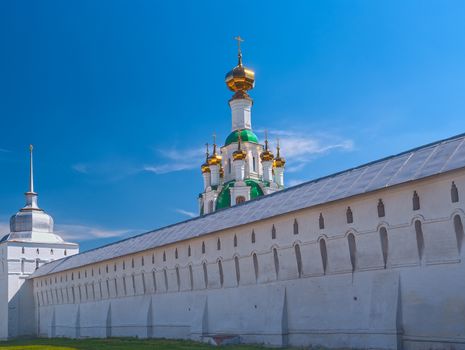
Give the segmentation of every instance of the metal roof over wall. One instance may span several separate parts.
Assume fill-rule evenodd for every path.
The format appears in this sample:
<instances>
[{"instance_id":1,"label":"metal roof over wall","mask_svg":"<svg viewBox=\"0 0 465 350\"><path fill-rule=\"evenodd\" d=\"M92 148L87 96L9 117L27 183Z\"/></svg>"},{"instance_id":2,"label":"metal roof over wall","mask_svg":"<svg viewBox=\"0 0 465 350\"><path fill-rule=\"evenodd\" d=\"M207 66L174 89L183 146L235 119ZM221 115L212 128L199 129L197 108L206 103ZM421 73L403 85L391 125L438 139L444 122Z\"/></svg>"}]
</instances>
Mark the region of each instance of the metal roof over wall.
<instances>
[{"instance_id":1,"label":"metal roof over wall","mask_svg":"<svg viewBox=\"0 0 465 350\"><path fill-rule=\"evenodd\" d=\"M465 133L451 138L430 144L393 156L325 177L311 181L235 206L149 232L43 265L31 277L37 277L103 261L147 250L165 245L265 219L275 216L345 198L428 177L464 167L465 163Z\"/></svg>"}]
</instances>

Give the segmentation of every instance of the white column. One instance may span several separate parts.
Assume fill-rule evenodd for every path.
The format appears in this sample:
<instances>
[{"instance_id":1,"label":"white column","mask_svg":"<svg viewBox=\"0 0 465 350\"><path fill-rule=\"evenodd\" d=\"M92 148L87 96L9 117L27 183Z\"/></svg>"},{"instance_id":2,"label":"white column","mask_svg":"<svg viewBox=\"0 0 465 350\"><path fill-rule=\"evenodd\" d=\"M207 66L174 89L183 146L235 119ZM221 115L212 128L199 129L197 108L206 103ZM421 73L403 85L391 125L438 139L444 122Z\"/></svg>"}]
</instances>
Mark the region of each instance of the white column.
<instances>
[{"instance_id":1,"label":"white column","mask_svg":"<svg viewBox=\"0 0 465 350\"><path fill-rule=\"evenodd\" d=\"M275 176L275 180L278 185L280 186L284 186L284 168L282 167L278 167L274 169Z\"/></svg>"},{"instance_id":2,"label":"white column","mask_svg":"<svg viewBox=\"0 0 465 350\"><path fill-rule=\"evenodd\" d=\"M245 164L244 160L234 160L234 165L235 177L236 181L243 181L245 177Z\"/></svg>"},{"instance_id":3,"label":"white column","mask_svg":"<svg viewBox=\"0 0 465 350\"><path fill-rule=\"evenodd\" d=\"M211 186L215 186L219 185L220 180L219 169L219 165L210 165L211 181Z\"/></svg>"},{"instance_id":4,"label":"white column","mask_svg":"<svg viewBox=\"0 0 465 350\"><path fill-rule=\"evenodd\" d=\"M234 99L229 102L232 113L232 130L251 129L251 113L252 101L248 99Z\"/></svg>"},{"instance_id":5,"label":"white column","mask_svg":"<svg viewBox=\"0 0 465 350\"><path fill-rule=\"evenodd\" d=\"M206 190L211 184L211 173L209 172L205 172L201 175L203 176L204 186L204 190Z\"/></svg>"},{"instance_id":6,"label":"white column","mask_svg":"<svg viewBox=\"0 0 465 350\"><path fill-rule=\"evenodd\" d=\"M272 161L264 161L262 162L263 172L263 177L264 181L266 181L273 182L272 171Z\"/></svg>"}]
</instances>

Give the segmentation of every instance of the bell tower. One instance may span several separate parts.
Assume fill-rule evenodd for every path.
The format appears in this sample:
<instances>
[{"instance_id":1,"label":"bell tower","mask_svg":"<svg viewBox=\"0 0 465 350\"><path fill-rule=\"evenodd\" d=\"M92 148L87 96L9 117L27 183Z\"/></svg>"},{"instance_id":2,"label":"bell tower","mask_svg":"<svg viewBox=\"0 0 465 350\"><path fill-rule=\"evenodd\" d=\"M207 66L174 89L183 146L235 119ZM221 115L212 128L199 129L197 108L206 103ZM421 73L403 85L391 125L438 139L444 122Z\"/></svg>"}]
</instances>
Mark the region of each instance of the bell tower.
<instances>
[{"instance_id":1,"label":"bell tower","mask_svg":"<svg viewBox=\"0 0 465 350\"><path fill-rule=\"evenodd\" d=\"M206 214L244 202L260 196L275 192L284 188L284 158L277 156L280 160L278 164L269 148L268 139L265 135L265 145L260 144L258 138L252 129L251 113L253 101L249 94L255 85L255 72L243 64L241 44L244 40L239 36L235 38L237 42L237 65L225 75L225 81L227 88L234 93L229 102L232 124L231 132L227 137L218 154L215 137L213 144L213 153L209 154L207 146L207 155L205 163L201 165L204 187L204 191L199 196L200 215Z\"/></svg>"}]
</instances>

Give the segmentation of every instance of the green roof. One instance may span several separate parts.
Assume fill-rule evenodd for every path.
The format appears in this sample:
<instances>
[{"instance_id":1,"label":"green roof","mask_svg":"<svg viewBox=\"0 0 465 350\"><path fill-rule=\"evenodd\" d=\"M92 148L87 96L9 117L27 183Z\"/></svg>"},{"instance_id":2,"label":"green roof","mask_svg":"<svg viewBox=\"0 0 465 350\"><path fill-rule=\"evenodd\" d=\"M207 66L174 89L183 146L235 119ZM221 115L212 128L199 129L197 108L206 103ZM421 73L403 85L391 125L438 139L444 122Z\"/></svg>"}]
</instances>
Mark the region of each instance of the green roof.
<instances>
[{"instance_id":1,"label":"green roof","mask_svg":"<svg viewBox=\"0 0 465 350\"><path fill-rule=\"evenodd\" d=\"M249 142L258 143L258 139L256 135L249 129L244 129L242 130L241 131L241 140L245 142ZM225 142L225 146L226 146L232 143L238 142L238 136L239 130L234 130L236 131L231 132L227 138Z\"/></svg>"},{"instance_id":2,"label":"green roof","mask_svg":"<svg viewBox=\"0 0 465 350\"><path fill-rule=\"evenodd\" d=\"M224 184L224 186L222 190L218 196L216 203L216 209L226 208L231 206L231 197L230 188L235 186L235 179ZM264 194L262 190L258 181L250 179L246 179L244 182L251 187L250 192L250 198L252 199L263 195Z\"/></svg>"}]
</instances>

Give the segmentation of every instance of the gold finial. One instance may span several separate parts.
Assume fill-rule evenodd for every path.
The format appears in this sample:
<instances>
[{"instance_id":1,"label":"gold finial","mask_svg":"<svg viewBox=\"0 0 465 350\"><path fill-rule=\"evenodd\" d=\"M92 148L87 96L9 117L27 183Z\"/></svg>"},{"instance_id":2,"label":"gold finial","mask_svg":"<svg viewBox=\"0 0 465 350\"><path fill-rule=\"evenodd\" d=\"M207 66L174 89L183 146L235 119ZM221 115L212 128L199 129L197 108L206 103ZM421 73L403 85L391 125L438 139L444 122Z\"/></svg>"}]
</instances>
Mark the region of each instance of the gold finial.
<instances>
[{"instance_id":1,"label":"gold finial","mask_svg":"<svg viewBox=\"0 0 465 350\"><path fill-rule=\"evenodd\" d=\"M213 133L213 155L217 154L216 153L216 133Z\"/></svg>"},{"instance_id":2,"label":"gold finial","mask_svg":"<svg viewBox=\"0 0 465 350\"><path fill-rule=\"evenodd\" d=\"M216 133L213 133L213 149L212 154L208 159L208 164L211 165L221 165L221 161L222 159L221 155L218 155L216 149L217 145L216 144Z\"/></svg>"},{"instance_id":3,"label":"gold finial","mask_svg":"<svg viewBox=\"0 0 465 350\"><path fill-rule=\"evenodd\" d=\"M242 150L241 147L241 134L242 130L238 130L238 148L237 150L233 152L233 160L243 160L245 159L247 155L246 151Z\"/></svg>"},{"instance_id":4,"label":"gold finial","mask_svg":"<svg viewBox=\"0 0 465 350\"><path fill-rule=\"evenodd\" d=\"M277 155L274 162L274 167L278 168L282 168L284 167L286 162L284 158L280 156L280 148L279 137L277 140Z\"/></svg>"},{"instance_id":5,"label":"gold finial","mask_svg":"<svg viewBox=\"0 0 465 350\"><path fill-rule=\"evenodd\" d=\"M260 155L261 160L264 161L273 161L274 157L273 153L269 151L268 146L268 133L266 129L265 131L265 149Z\"/></svg>"},{"instance_id":6,"label":"gold finial","mask_svg":"<svg viewBox=\"0 0 465 350\"><path fill-rule=\"evenodd\" d=\"M266 129L265 130L265 151L268 151L268 133Z\"/></svg>"},{"instance_id":7,"label":"gold finial","mask_svg":"<svg viewBox=\"0 0 465 350\"><path fill-rule=\"evenodd\" d=\"M238 46L238 66L242 66L242 59L241 46L241 42L244 42L243 38L242 38L239 36L238 36L234 38L237 42Z\"/></svg>"},{"instance_id":8,"label":"gold finial","mask_svg":"<svg viewBox=\"0 0 465 350\"><path fill-rule=\"evenodd\" d=\"M241 150L241 140L242 142L241 135L241 131L243 130L239 130L238 133L238 150Z\"/></svg>"},{"instance_id":9,"label":"gold finial","mask_svg":"<svg viewBox=\"0 0 465 350\"><path fill-rule=\"evenodd\" d=\"M201 169L202 173L208 173L210 172L209 163L208 165L209 155L209 145L210 144L206 143L206 157L205 164L204 162L201 166Z\"/></svg>"}]
</instances>

